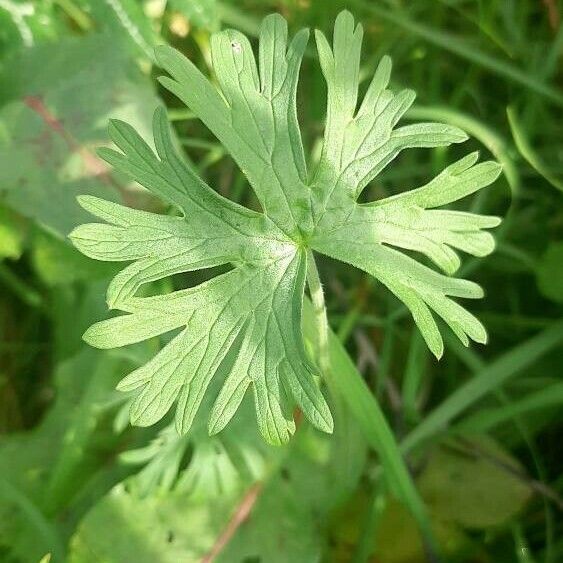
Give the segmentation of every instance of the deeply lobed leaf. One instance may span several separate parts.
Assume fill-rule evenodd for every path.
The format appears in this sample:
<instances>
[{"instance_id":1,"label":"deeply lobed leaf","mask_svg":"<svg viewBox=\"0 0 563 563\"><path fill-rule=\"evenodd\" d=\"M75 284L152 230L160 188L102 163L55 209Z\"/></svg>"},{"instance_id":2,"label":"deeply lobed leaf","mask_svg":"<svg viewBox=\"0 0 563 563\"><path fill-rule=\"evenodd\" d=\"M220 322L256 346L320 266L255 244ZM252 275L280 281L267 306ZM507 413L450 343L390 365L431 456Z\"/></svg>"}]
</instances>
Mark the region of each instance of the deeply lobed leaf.
<instances>
[{"instance_id":1,"label":"deeply lobed leaf","mask_svg":"<svg viewBox=\"0 0 563 563\"><path fill-rule=\"evenodd\" d=\"M214 35L211 42L213 66L219 87L215 87L190 61L168 46L157 49L159 64L172 76L161 78L162 83L185 102L225 146L247 177L263 209L253 212L215 193L175 150L164 110L157 110L154 121L155 153L132 128L121 122L111 122L110 133L119 150L101 149L101 157L181 211L181 216L165 216L131 209L90 197L80 198L81 205L108 224L82 225L70 235L78 249L99 260L132 262L115 277L108 290L108 305L126 314L93 325L84 336L90 344L104 348L122 346L173 331L172 338L153 359L121 381L118 388L136 393L130 414L134 424L149 425L162 418L175 402L177 431L187 433L199 411L208 412L210 433L220 432L236 412L248 390L252 389L259 428L268 442L285 443L294 431L293 409L296 405L319 430L332 431L332 418L302 344L301 317L307 262L311 249L356 266L377 278L408 306L430 349L439 358L444 346L433 313L441 317L465 344L486 341L486 331L479 321L451 298L480 298L483 292L475 283L450 277L460 265L458 250L482 257L493 250L494 240L486 230L499 224L498 218L436 208L453 202L493 183L501 169L494 161L477 164L477 153L467 155L420 188L368 204L357 203L364 187L405 148L437 147L465 141L465 132L445 124L427 123L397 127L398 122L415 98L411 90L394 93L388 89L392 61L384 56L358 108L358 91L362 29L347 11L337 17L332 47L322 33L316 32L319 59L328 86L327 117L322 155L316 168L309 177L296 115L296 90L300 65L309 34L302 30L288 43L287 24L279 14L267 17L261 26L258 62L246 37L230 29ZM195 287L152 297L138 297L139 286L176 273L225 265L233 269ZM423 253L449 275L440 274L402 253L399 248Z\"/></svg>"},{"instance_id":2,"label":"deeply lobed leaf","mask_svg":"<svg viewBox=\"0 0 563 563\"><path fill-rule=\"evenodd\" d=\"M101 348L122 346L172 331L180 331L152 360L122 380L118 389L138 392L130 411L133 424L150 425L161 419L176 401L176 427L181 434L189 430L214 377L221 379L223 385L209 411L209 429L212 434L221 431L237 410L248 388L252 388L260 430L268 441L279 444L287 441L294 431L293 408L298 405L316 427L331 432L332 420L327 404L314 380L315 370L306 357L301 336L301 310L307 258L305 252L289 242L267 216L241 207L221 197L204 183L174 150L164 111L159 109L154 116L156 155L127 124L112 122L111 136L122 152L105 149L100 152L111 164L180 208L183 217L165 216L134 210L92 197L82 197L79 202L89 211L109 223L83 225L74 230L71 237L75 245L88 256L104 260L133 261L110 284L107 297L109 306L128 313L93 325L85 334L86 342ZM154 297L136 297L140 285L169 275L231 263L233 270L192 288Z\"/></svg>"}]
</instances>

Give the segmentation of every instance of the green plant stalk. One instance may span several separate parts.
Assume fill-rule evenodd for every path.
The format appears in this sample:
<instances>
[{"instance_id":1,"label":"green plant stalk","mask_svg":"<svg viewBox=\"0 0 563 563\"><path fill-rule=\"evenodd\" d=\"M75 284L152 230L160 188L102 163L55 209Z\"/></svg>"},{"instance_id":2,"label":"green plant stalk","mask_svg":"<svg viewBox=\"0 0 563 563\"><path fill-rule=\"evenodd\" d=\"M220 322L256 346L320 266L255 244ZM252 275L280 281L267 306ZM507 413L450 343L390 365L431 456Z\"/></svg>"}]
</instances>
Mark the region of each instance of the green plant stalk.
<instances>
[{"instance_id":1,"label":"green plant stalk","mask_svg":"<svg viewBox=\"0 0 563 563\"><path fill-rule=\"evenodd\" d=\"M432 552L437 553L437 545L434 539L426 509L407 468L391 429L378 403L361 377L355 377L356 371L351 360L343 348L329 345L329 328L323 290L313 253L309 250L307 264L307 280L312 302L312 320L316 331L317 347L317 361L331 393L337 399L341 397L361 428L367 441L376 451L380 457L387 481L391 489L408 506ZM338 378L333 371L332 353L338 354L338 362L343 368Z\"/></svg>"},{"instance_id":2,"label":"green plant stalk","mask_svg":"<svg viewBox=\"0 0 563 563\"><path fill-rule=\"evenodd\" d=\"M323 289L313 253L309 249L307 259L307 281L310 293L317 333L317 358L319 367L331 390L335 389L330 363L329 334L329 328Z\"/></svg>"},{"instance_id":3,"label":"green plant stalk","mask_svg":"<svg viewBox=\"0 0 563 563\"><path fill-rule=\"evenodd\" d=\"M355 423L335 385L331 360L331 346L329 340L330 330L327 317L323 289L313 253L309 250L307 256L307 280L313 306L313 311L312 315L316 357L317 364L327 384L333 403L332 409L337 426L334 431L332 449L332 455L339 460L339 466L342 470L341 479L347 479L349 458L355 454L350 452L350 446L358 441L358 434Z\"/></svg>"}]
</instances>

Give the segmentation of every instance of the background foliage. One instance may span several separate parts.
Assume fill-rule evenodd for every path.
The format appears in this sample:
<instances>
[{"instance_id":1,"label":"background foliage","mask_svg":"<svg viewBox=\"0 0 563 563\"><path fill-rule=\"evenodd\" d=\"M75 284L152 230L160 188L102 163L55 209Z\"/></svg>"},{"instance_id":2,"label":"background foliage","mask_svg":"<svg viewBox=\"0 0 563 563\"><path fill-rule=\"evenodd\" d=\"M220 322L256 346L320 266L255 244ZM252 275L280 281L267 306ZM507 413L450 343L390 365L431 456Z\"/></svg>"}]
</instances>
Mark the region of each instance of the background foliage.
<instances>
[{"instance_id":1,"label":"background foliage","mask_svg":"<svg viewBox=\"0 0 563 563\"><path fill-rule=\"evenodd\" d=\"M560 436L563 276L563 172L561 62L563 34L557 2L545 0L336 1L92 0L0 1L0 561L38 561L48 553L54 561L90 562L167 561L341 561L414 562L439 557L448 561L558 561L563 559ZM116 268L86 259L71 247L65 235L88 218L75 201L76 194L92 194L143 209L166 211L142 189L107 168L94 154L97 146L108 144L108 117L124 118L148 139L153 108L164 102L182 145L205 178L223 194L250 207L257 205L244 177L218 143L189 112L157 86L152 47L165 41L177 47L208 73L210 32L232 26L255 38L260 18L274 10L284 14L293 32L306 25L330 33L336 14L346 6L366 29L362 76L367 79L385 52L394 58L393 87L414 87L419 97L408 118L441 121L464 128L473 139L460 148L406 152L367 189L366 200L388 195L428 180L446 165L475 147L503 164L503 177L491 188L465 202L465 209L507 217L497 232L498 250L489 258L466 260L461 272L486 288L486 298L471 307L488 328L490 344L466 349L450 337L440 363L432 358L402 305L366 275L327 259L320 263L332 329L331 350L334 372L363 378L383 408L423 498L437 547L424 542L413 519L382 475L368 421L358 418L361 408L344 416L347 425L330 438L302 423L292 443L279 449L265 445L257 434L250 407L220 435L208 438L205 423L179 438L166 420L151 429L130 428L127 421L128 397L113 390L120 377L148 360L161 345L157 338L125 350L93 351L80 340L85 327L105 316L104 292ZM314 153L320 149L326 93L312 42L305 57L298 100L305 145ZM153 292L198 284L197 273L173 277ZM235 521L252 505L251 516L224 542Z\"/></svg>"}]
</instances>

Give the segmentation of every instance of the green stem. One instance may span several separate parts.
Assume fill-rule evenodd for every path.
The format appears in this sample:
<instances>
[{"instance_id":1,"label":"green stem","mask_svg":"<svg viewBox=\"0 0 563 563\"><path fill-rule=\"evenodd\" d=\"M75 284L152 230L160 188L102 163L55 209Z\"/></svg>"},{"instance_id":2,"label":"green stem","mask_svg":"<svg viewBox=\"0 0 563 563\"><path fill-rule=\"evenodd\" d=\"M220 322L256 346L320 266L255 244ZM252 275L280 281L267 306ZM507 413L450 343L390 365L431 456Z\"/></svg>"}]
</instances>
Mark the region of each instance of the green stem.
<instances>
[{"instance_id":1,"label":"green stem","mask_svg":"<svg viewBox=\"0 0 563 563\"><path fill-rule=\"evenodd\" d=\"M307 278L313 309L317 334L317 355L318 364L322 374L326 378L328 386L332 387L333 378L331 372L330 352L329 343L329 328L323 289L313 253L309 249L307 257Z\"/></svg>"},{"instance_id":2,"label":"green stem","mask_svg":"<svg viewBox=\"0 0 563 563\"><path fill-rule=\"evenodd\" d=\"M316 353L315 359L329 390L331 408L335 423L330 447L332 460L331 467L337 468L332 477L351 493L357 488L357 469L358 459L364 459L367 452L368 445L363 434L346 403L343 395L338 388L338 380L335 374L341 375L341 366L338 361L334 362L333 350L334 346L330 339L336 339L335 335L330 332L327 316L323 290L313 254L310 250L307 255L307 278L311 299L304 302L304 317L303 328Z\"/></svg>"},{"instance_id":3,"label":"green stem","mask_svg":"<svg viewBox=\"0 0 563 563\"><path fill-rule=\"evenodd\" d=\"M317 346L317 361L322 374L326 381L335 404L336 412L336 420L346 420L346 414L342 413L345 406L363 431L368 442L378 453L385 471L385 476L390 487L409 508L418 524L432 560L438 560L437 547L425 507L413 482L392 431L377 401L368 388L364 380L355 371L354 366L344 349L339 347L336 336L332 335L332 342L329 342L330 335L323 290L313 253L308 250L307 261L307 280L311 297L314 329ZM340 377L336 378L332 369L333 362L330 357L335 355L339 356L335 364L339 366Z\"/></svg>"}]
</instances>

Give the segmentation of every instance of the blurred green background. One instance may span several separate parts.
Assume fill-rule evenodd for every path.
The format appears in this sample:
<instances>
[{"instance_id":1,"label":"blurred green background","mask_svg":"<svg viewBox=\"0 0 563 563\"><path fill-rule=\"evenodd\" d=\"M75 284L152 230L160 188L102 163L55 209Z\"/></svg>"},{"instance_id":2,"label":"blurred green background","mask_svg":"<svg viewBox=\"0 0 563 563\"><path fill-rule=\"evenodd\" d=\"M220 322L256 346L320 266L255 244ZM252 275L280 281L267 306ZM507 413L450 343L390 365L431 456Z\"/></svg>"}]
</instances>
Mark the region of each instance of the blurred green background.
<instances>
[{"instance_id":1,"label":"blurred green background","mask_svg":"<svg viewBox=\"0 0 563 563\"><path fill-rule=\"evenodd\" d=\"M414 563L426 561L553 563L563 560L562 346L563 260L563 95L561 4L554 0L331 0L34 0L0 0L0 561L134 562L343 562ZM485 259L466 259L461 273L484 286L487 297L470 305L489 330L490 344L466 349L449 337L442 361L432 359L405 309L389 293L361 272L329 260L319 263L326 284L330 324L385 411L399 443L431 415L442 422L408 456L409 467L429 511L440 554L426 549L407 510L395 501L379 477L379 462L358 430L344 446L302 424L293 442L284 448L269 448L256 434L251 408L217 437L207 438L203 427L179 438L165 421L151 429L130 428L127 417L128 397L113 390L119 378L155 353L159 339L114 351L91 350L80 340L85 327L107 316L103 293L116 267L86 259L65 238L73 227L89 219L74 200L77 194L93 194L143 209L167 211L143 189L109 170L95 155L95 148L108 143L106 128L109 117L125 119L149 140L151 115L157 104L166 104L180 143L207 181L221 193L248 206L257 205L245 179L226 152L188 110L158 86L152 47L167 41L190 57L206 73L210 73L210 34L224 27L239 28L255 40L261 17L275 10L286 16L292 32L302 27L318 28L329 34L338 11L349 8L366 29L361 77L367 81L383 53L394 60L393 87L413 87L419 96L406 118L443 121L464 128L472 138L461 147L405 152L365 191L370 200L415 187L473 148L503 164L502 179L463 204L467 209L504 216L495 253ZM312 40L302 68L298 102L304 141L313 158L321 146L326 91ZM167 290L199 283L194 273L166 280ZM251 516L229 534L229 521L253 504Z\"/></svg>"}]
</instances>

